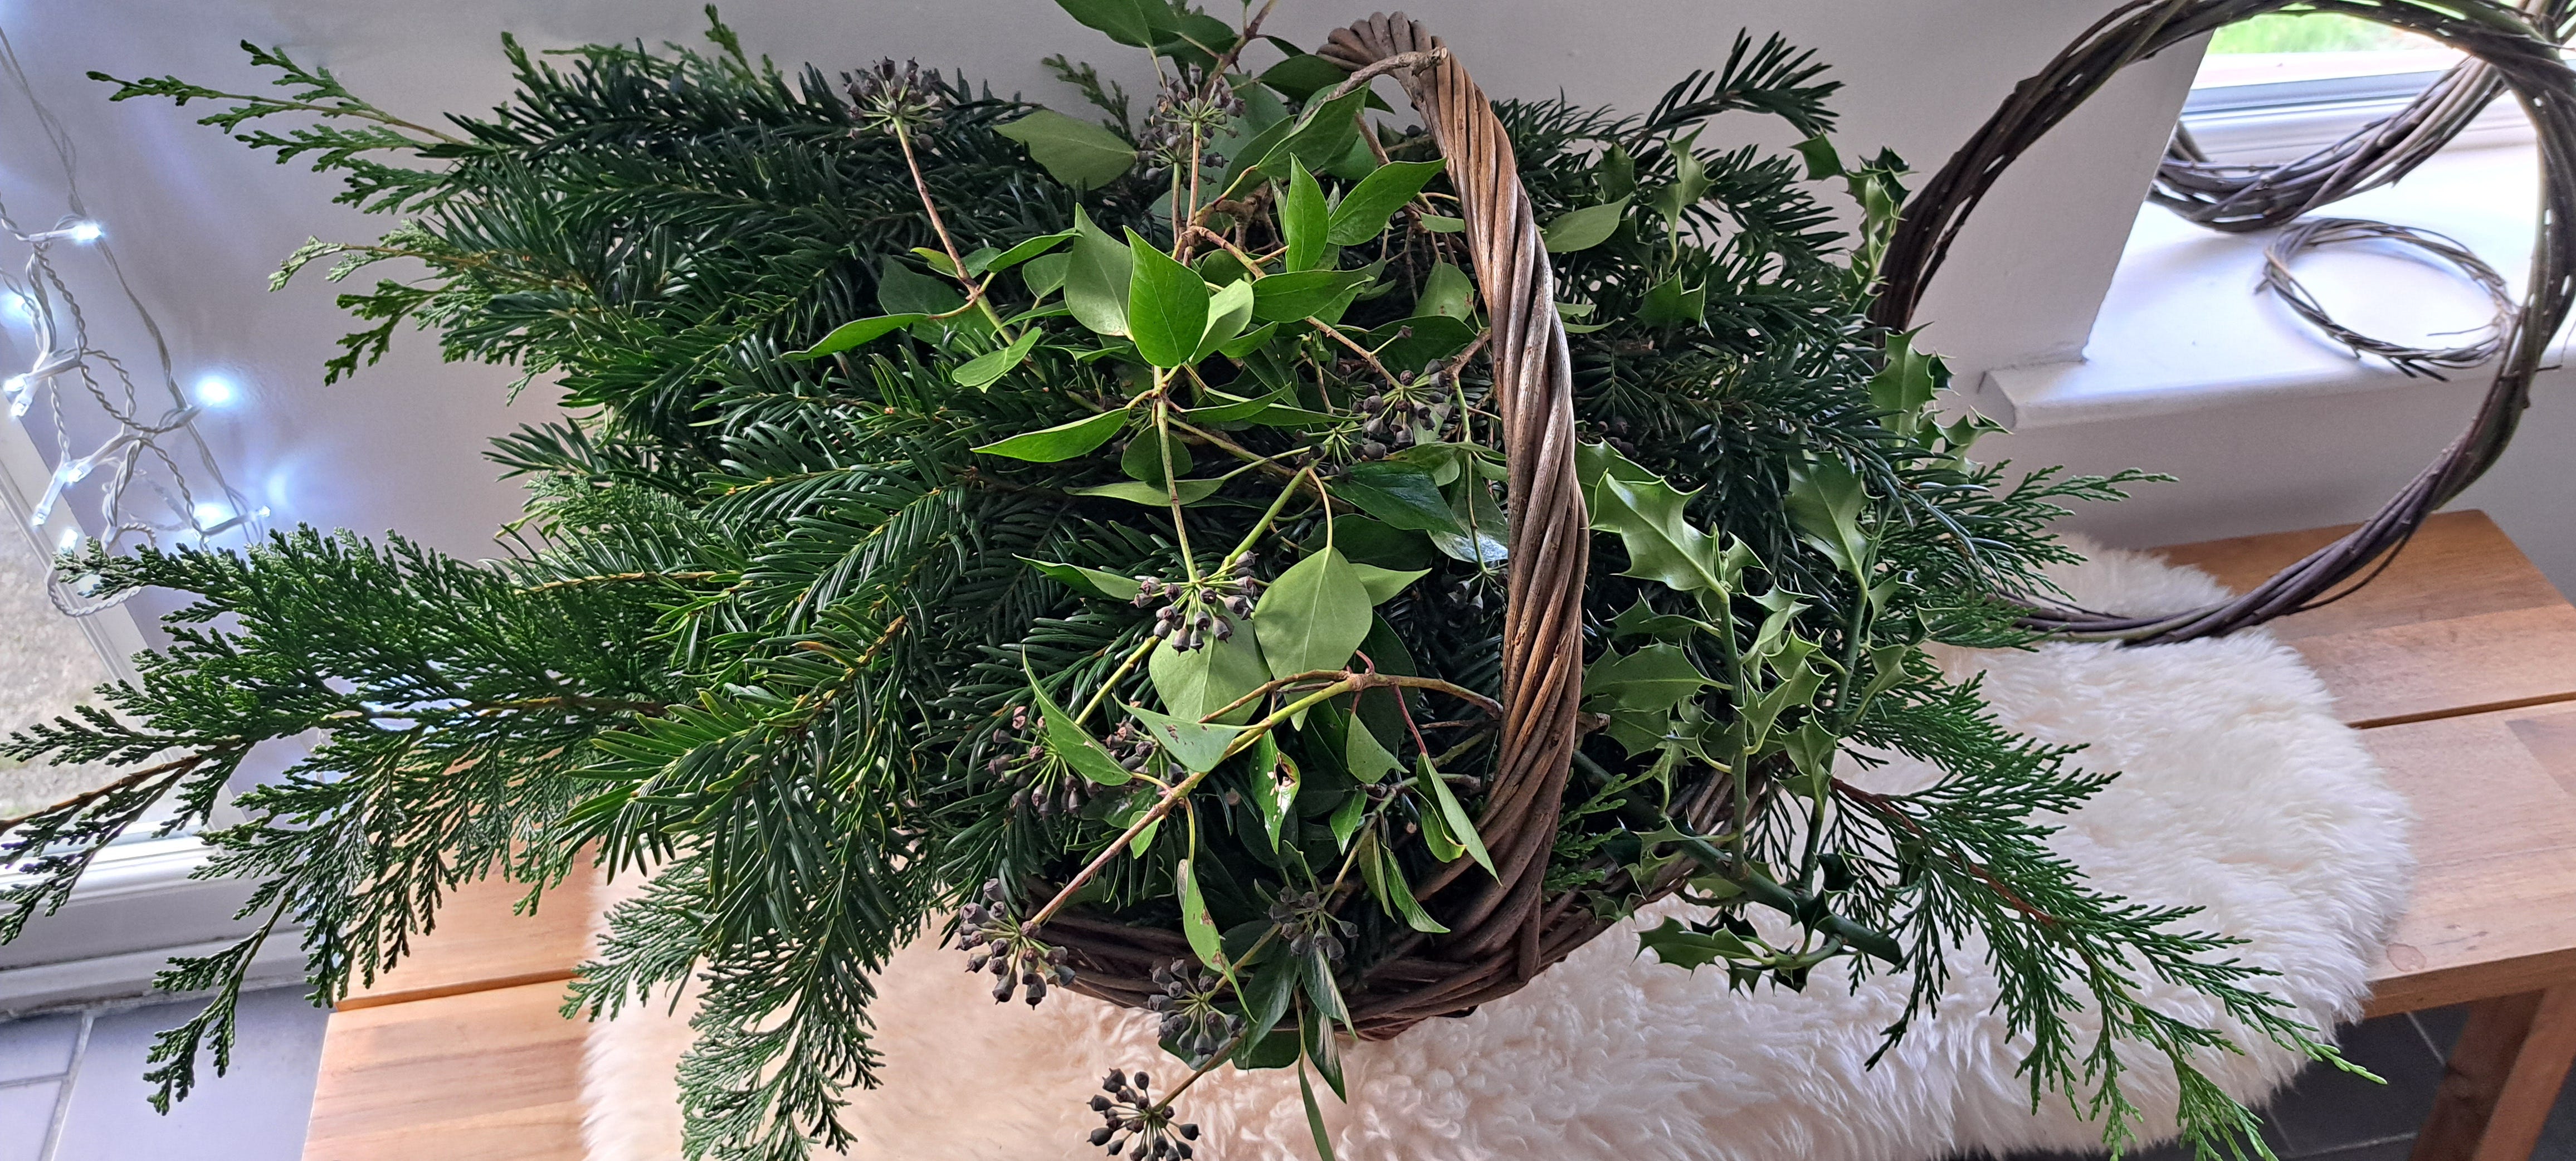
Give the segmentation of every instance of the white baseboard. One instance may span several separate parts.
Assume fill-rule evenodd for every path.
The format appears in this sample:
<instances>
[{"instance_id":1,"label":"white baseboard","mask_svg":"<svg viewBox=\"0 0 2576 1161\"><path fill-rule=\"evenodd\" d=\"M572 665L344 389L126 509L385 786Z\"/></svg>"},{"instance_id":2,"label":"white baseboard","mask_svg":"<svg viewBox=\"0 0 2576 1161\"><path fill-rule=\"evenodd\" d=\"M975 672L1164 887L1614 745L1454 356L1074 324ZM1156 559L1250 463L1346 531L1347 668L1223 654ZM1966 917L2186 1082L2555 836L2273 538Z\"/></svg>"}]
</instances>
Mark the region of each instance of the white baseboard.
<instances>
[{"instance_id":1,"label":"white baseboard","mask_svg":"<svg viewBox=\"0 0 2576 1161\"><path fill-rule=\"evenodd\" d=\"M173 955L208 955L249 934L251 925L233 917L252 888L246 882L190 878L206 859L205 847L195 839L186 837L121 844L104 852L60 912L33 920L18 940L0 947L0 1017L71 1005L143 996L152 993L152 979ZM303 976L303 958L296 930L275 931L254 962L251 984L266 986L295 982Z\"/></svg>"}]
</instances>

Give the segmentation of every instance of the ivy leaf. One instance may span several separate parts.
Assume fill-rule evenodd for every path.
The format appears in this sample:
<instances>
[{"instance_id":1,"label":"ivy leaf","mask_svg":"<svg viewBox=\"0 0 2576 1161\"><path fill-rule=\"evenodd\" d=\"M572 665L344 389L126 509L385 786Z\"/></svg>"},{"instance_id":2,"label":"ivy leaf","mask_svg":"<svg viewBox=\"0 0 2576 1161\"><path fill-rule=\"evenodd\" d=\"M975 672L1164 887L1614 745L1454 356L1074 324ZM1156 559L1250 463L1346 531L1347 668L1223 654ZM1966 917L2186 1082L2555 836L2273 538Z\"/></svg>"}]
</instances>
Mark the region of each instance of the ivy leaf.
<instances>
[{"instance_id":1,"label":"ivy leaf","mask_svg":"<svg viewBox=\"0 0 2576 1161\"><path fill-rule=\"evenodd\" d=\"M1199 648L1185 652L1173 650L1168 641L1158 643L1148 657L1148 675L1166 709L1176 717L1195 722L1232 703L1266 683L1270 678L1254 635L1239 628L1222 642L1209 637ZM1223 724L1243 724L1259 707L1249 704L1219 720Z\"/></svg>"},{"instance_id":2,"label":"ivy leaf","mask_svg":"<svg viewBox=\"0 0 2576 1161\"><path fill-rule=\"evenodd\" d=\"M1071 254L1049 253L1027 261L1021 268L1021 277L1032 297L1041 299L1064 286L1071 262Z\"/></svg>"},{"instance_id":3,"label":"ivy leaf","mask_svg":"<svg viewBox=\"0 0 2576 1161\"><path fill-rule=\"evenodd\" d=\"M1428 232L1446 234L1462 233L1464 229L1463 219L1451 216L1426 213L1421 213L1417 215L1417 222Z\"/></svg>"},{"instance_id":4,"label":"ivy leaf","mask_svg":"<svg viewBox=\"0 0 2576 1161\"><path fill-rule=\"evenodd\" d=\"M1336 841L1337 850L1348 850L1352 836L1356 834L1364 813L1366 804L1366 795L1355 789L1348 793L1343 801L1332 813L1328 820L1328 826Z\"/></svg>"},{"instance_id":5,"label":"ivy leaf","mask_svg":"<svg viewBox=\"0 0 2576 1161\"><path fill-rule=\"evenodd\" d=\"M1286 191L1279 201L1278 218L1285 245L1284 270L1291 273L1311 270L1317 266L1325 249L1328 229L1328 211L1324 194L1318 182L1301 162L1292 157Z\"/></svg>"},{"instance_id":6,"label":"ivy leaf","mask_svg":"<svg viewBox=\"0 0 2576 1161\"><path fill-rule=\"evenodd\" d=\"M824 357L863 345L895 331L927 319L928 314L913 312L878 316L852 321L836 328L811 347L786 357L793 360L809 360Z\"/></svg>"},{"instance_id":7,"label":"ivy leaf","mask_svg":"<svg viewBox=\"0 0 2576 1161\"><path fill-rule=\"evenodd\" d=\"M1318 55L1301 52L1284 59L1263 72L1258 81L1293 101L1305 101L1315 93L1338 85L1349 76L1347 70Z\"/></svg>"},{"instance_id":8,"label":"ivy leaf","mask_svg":"<svg viewBox=\"0 0 2576 1161\"><path fill-rule=\"evenodd\" d=\"M1582 692L1588 706L1596 699L1603 699L1607 707L1645 711L1667 711L1715 682L1699 672L1679 646L1658 641L1629 654L1608 653L1586 669Z\"/></svg>"},{"instance_id":9,"label":"ivy leaf","mask_svg":"<svg viewBox=\"0 0 2576 1161\"><path fill-rule=\"evenodd\" d=\"M1481 866L1498 879L1499 875L1473 822L1426 755L1417 755L1416 785L1426 784L1448 829L1450 837L1458 844Z\"/></svg>"},{"instance_id":10,"label":"ivy leaf","mask_svg":"<svg viewBox=\"0 0 2576 1161\"><path fill-rule=\"evenodd\" d=\"M1133 167L1138 155L1131 145L1101 125L1040 108L1022 118L996 127L995 133L1026 145L1031 157L1053 177L1079 193L1114 181Z\"/></svg>"},{"instance_id":11,"label":"ivy leaf","mask_svg":"<svg viewBox=\"0 0 2576 1161\"><path fill-rule=\"evenodd\" d=\"M1476 329L1458 318L1434 314L1413 317L1385 325L1370 333L1366 344L1377 348L1380 361L1390 369L1398 372L1417 371L1456 354L1468 347L1476 337Z\"/></svg>"},{"instance_id":12,"label":"ivy leaf","mask_svg":"<svg viewBox=\"0 0 2576 1161\"><path fill-rule=\"evenodd\" d=\"M1057 0L1058 5L1080 23L1103 33L1116 42L1134 47L1150 48L1177 30L1170 5L1160 0Z\"/></svg>"},{"instance_id":13,"label":"ivy leaf","mask_svg":"<svg viewBox=\"0 0 2576 1161\"><path fill-rule=\"evenodd\" d=\"M925 316L947 314L963 306L965 301L960 291L950 282L917 272L889 254L881 259L877 297L880 308L890 315L916 314Z\"/></svg>"},{"instance_id":14,"label":"ivy leaf","mask_svg":"<svg viewBox=\"0 0 2576 1161\"><path fill-rule=\"evenodd\" d=\"M1330 169L1358 144L1358 114L1370 95L1366 86L1322 103L1310 102L1290 131L1259 164L1262 172L1275 175L1286 172L1282 167L1292 159L1311 169Z\"/></svg>"},{"instance_id":15,"label":"ivy leaf","mask_svg":"<svg viewBox=\"0 0 2576 1161\"><path fill-rule=\"evenodd\" d=\"M1331 484L1330 492L1393 528L1413 531L1458 533L1464 530L1427 470L1405 462L1371 461L1352 464L1348 476Z\"/></svg>"},{"instance_id":16,"label":"ivy leaf","mask_svg":"<svg viewBox=\"0 0 2576 1161\"><path fill-rule=\"evenodd\" d=\"M1239 726L1198 723L1129 704L1127 709L1154 739L1163 752L1194 774L1212 770L1224 757L1227 749L1243 731Z\"/></svg>"},{"instance_id":17,"label":"ivy leaf","mask_svg":"<svg viewBox=\"0 0 2576 1161\"><path fill-rule=\"evenodd\" d=\"M1350 246L1369 241L1383 232L1391 215L1420 192L1425 185L1445 169L1445 159L1421 162L1389 162L1374 169L1345 195L1331 214L1327 239L1333 245Z\"/></svg>"},{"instance_id":18,"label":"ivy leaf","mask_svg":"<svg viewBox=\"0 0 2576 1161\"><path fill-rule=\"evenodd\" d=\"M1150 507L1168 508L1172 499L1172 491L1177 490L1180 503L1185 506L1197 503L1213 495L1222 487L1223 480L1178 480L1176 489L1167 489L1164 485L1131 481L1072 489L1067 492L1072 495L1118 499Z\"/></svg>"},{"instance_id":19,"label":"ivy leaf","mask_svg":"<svg viewBox=\"0 0 2576 1161\"><path fill-rule=\"evenodd\" d=\"M1415 315L1438 316L1466 320L1472 317L1475 293L1472 283L1458 267L1444 260L1436 263L1425 280L1414 309Z\"/></svg>"},{"instance_id":20,"label":"ivy leaf","mask_svg":"<svg viewBox=\"0 0 2576 1161\"><path fill-rule=\"evenodd\" d=\"M1044 561L1024 556L1020 558L1045 575L1086 596L1115 601L1131 601L1141 589L1139 583L1133 578L1080 566Z\"/></svg>"},{"instance_id":21,"label":"ivy leaf","mask_svg":"<svg viewBox=\"0 0 2576 1161\"><path fill-rule=\"evenodd\" d=\"M1392 852L1381 847L1378 853L1384 864L1385 890L1403 919L1413 930L1430 934L1448 933L1450 929L1429 915L1416 898L1404 876L1400 864Z\"/></svg>"},{"instance_id":22,"label":"ivy leaf","mask_svg":"<svg viewBox=\"0 0 2576 1161\"><path fill-rule=\"evenodd\" d=\"M1340 719L1343 724L1343 758L1348 772L1361 783L1373 783L1386 774L1401 768L1400 763L1360 717L1346 714Z\"/></svg>"},{"instance_id":23,"label":"ivy leaf","mask_svg":"<svg viewBox=\"0 0 2576 1161\"><path fill-rule=\"evenodd\" d=\"M1103 786L1116 786L1131 780L1133 775L1118 764L1105 748L1075 722L1073 716L1055 704L1040 685L1023 656L1024 671L1028 676L1034 710L1039 714L1042 724L1041 737L1048 752L1087 780Z\"/></svg>"},{"instance_id":24,"label":"ivy leaf","mask_svg":"<svg viewBox=\"0 0 2576 1161\"><path fill-rule=\"evenodd\" d=\"M1372 276L1364 271L1309 270L1264 277L1253 284L1255 298L1253 318L1267 322L1292 321L1323 314L1334 302L1372 281Z\"/></svg>"},{"instance_id":25,"label":"ivy leaf","mask_svg":"<svg viewBox=\"0 0 2576 1161\"><path fill-rule=\"evenodd\" d=\"M1030 327L1007 346L980 356L954 369L951 373L952 381L961 386L980 390L986 388L1022 363L1044 333L1038 328Z\"/></svg>"},{"instance_id":26,"label":"ivy leaf","mask_svg":"<svg viewBox=\"0 0 2576 1161\"><path fill-rule=\"evenodd\" d=\"M1295 761L1280 752L1272 732L1265 732L1255 746L1253 768L1249 781L1272 851L1278 851L1286 823L1295 817L1294 804L1301 787L1302 775Z\"/></svg>"},{"instance_id":27,"label":"ivy leaf","mask_svg":"<svg viewBox=\"0 0 2576 1161\"><path fill-rule=\"evenodd\" d=\"M1003 251L978 265L971 256L968 263L978 273L996 273L1016 266L1047 253L1059 245L1074 238L1078 230L1064 230L1027 239Z\"/></svg>"},{"instance_id":28,"label":"ivy leaf","mask_svg":"<svg viewBox=\"0 0 2576 1161\"><path fill-rule=\"evenodd\" d=\"M1330 547L1299 560L1264 591L1251 617L1272 676L1282 678L1304 672L1342 669L1369 632L1372 606L1366 587L1352 563L1337 550Z\"/></svg>"},{"instance_id":29,"label":"ivy leaf","mask_svg":"<svg viewBox=\"0 0 2576 1161\"><path fill-rule=\"evenodd\" d=\"M1077 229L1064 282L1065 302L1079 323L1096 334L1124 337L1128 332L1127 316L1133 261L1129 248L1103 231L1077 205L1076 210Z\"/></svg>"},{"instance_id":30,"label":"ivy leaf","mask_svg":"<svg viewBox=\"0 0 2576 1161\"><path fill-rule=\"evenodd\" d=\"M1209 298L1207 309L1208 315L1204 333L1189 362L1196 364L1214 354L1240 335L1251 316L1256 297L1253 282L1248 280L1228 283Z\"/></svg>"},{"instance_id":31,"label":"ivy leaf","mask_svg":"<svg viewBox=\"0 0 2576 1161\"><path fill-rule=\"evenodd\" d=\"M1570 211L1557 217L1543 228L1544 249L1550 253L1575 252L1591 248L1609 239L1619 228L1630 199L1621 197L1611 201Z\"/></svg>"},{"instance_id":32,"label":"ivy leaf","mask_svg":"<svg viewBox=\"0 0 2576 1161\"><path fill-rule=\"evenodd\" d=\"M1363 563L1353 562L1351 567L1359 578L1373 606L1390 600L1415 581L1426 575L1429 570L1398 571Z\"/></svg>"},{"instance_id":33,"label":"ivy leaf","mask_svg":"<svg viewBox=\"0 0 2576 1161\"><path fill-rule=\"evenodd\" d=\"M1215 926L1194 873L1193 860L1184 857L1175 869L1183 929L1192 949L1203 964L1218 971L1231 974L1229 965L1223 954L1221 937Z\"/></svg>"},{"instance_id":34,"label":"ivy leaf","mask_svg":"<svg viewBox=\"0 0 2576 1161\"><path fill-rule=\"evenodd\" d=\"M979 453L999 455L1031 462L1052 463L1090 452L1113 438L1126 424L1127 412L1111 411L1052 427L1022 434L970 449Z\"/></svg>"},{"instance_id":35,"label":"ivy leaf","mask_svg":"<svg viewBox=\"0 0 2576 1161\"><path fill-rule=\"evenodd\" d=\"M1299 1089L1308 1127L1320 1161L1337 1161L1321 1112L1305 1069L1305 1060L1301 1054L1298 1070Z\"/></svg>"},{"instance_id":36,"label":"ivy leaf","mask_svg":"<svg viewBox=\"0 0 2576 1161\"><path fill-rule=\"evenodd\" d=\"M1210 295L1206 284L1197 273L1154 248L1131 228L1126 232L1132 263L1127 308L1128 337L1135 343L1139 355L1154 366L1168 369L1188 365L1208 327Z\"/></svg>"},{"instance_id":37,"label":"ivy leaf","mask_svg":"<svg viewBox=\"0 0 2576 1161\"><path fill-rule=\"evenodd\" d=\"M1152 485L1159 490L1164 486L1167 457L1172 473L1186 474L1195 464L1186 443L1177 439L1167 440L1163 432L1149 427L1140 431L1121 456L1120 467L1131 479Z\"/></svg>"}]
</instances>

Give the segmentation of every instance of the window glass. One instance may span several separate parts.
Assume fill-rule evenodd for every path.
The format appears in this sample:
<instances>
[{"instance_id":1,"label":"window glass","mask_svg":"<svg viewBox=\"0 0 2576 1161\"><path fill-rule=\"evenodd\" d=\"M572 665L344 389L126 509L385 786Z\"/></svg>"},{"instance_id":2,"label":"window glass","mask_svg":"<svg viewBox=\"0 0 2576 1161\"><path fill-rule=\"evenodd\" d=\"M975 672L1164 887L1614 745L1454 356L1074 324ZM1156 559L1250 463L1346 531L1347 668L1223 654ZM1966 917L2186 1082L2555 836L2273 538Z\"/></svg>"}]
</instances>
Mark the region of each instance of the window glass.
<instances>
[{"instance_id":1,"label":"window glass","mask_svg":"<svg viewBox=\"0 0 2576 1161\"><path fill-rule=\"evenodd\" d=\"M2195 89L2440 72L2459 60L2463 54L2426 38L2353 17L2336 14L2295 14L2273 13L2229 25L2216 33L2195 79Z\"/></svg>"}]
</instances>

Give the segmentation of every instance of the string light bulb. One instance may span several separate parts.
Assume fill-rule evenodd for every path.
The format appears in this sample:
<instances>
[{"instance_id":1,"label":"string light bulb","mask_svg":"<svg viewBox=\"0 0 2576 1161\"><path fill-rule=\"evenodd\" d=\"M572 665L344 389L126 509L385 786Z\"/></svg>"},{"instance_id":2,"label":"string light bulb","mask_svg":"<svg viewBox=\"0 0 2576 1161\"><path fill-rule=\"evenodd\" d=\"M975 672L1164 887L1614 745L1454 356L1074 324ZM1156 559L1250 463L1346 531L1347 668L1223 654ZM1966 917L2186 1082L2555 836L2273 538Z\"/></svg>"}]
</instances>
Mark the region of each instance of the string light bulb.
<instances>
[{"instance_id":1,"label":"string light bulb","mask_svg":"<svg viewBox=\"0 0 2576 1161\"><path fill-rule=\"evenodd\" d=\"M201 405L211 408L227 407L238 399L240 391L232 379L217 373L209 373L198 377L194 387L195 398Z\"/></svg>"}]
</instances>

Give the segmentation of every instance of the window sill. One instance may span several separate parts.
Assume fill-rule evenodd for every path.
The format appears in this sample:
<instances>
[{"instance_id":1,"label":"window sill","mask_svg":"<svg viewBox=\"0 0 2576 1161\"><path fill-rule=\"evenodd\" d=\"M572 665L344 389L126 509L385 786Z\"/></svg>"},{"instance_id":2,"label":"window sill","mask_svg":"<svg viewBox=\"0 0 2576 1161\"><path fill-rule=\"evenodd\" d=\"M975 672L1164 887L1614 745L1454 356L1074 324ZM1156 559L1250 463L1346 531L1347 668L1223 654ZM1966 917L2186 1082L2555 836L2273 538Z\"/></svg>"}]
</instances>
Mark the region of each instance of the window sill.
<instances>
[{"instance_id":1,"label":"window sill","mask_svg":"<svg viewBox=\"0 0 2576 1161\"><path fill-rule=\"evenodd\" d=\"M2349 395L2419 384L2377 359L2357 359L2256 289L2270 234L2232 235L2209 231L2149 204L2141 209L2081 360L1991 369L1985 375L1979 405L2018 431L2196 411L2262 400ZM2533 238L2538 184L2537 156L2528 145L2454 149L2426 164L2403 182L2340 202L2324 212L2433 229L2464 242L2518 288L2527 276ZM2484 324L2488 309L2483 299L2450 269L2418 260L2411 251L2341 247L2304 254L2296 263L2302 280L2340 321L2365 332L2398 339ZM2453 379L2480 382L2486 372L2463 368Z\"/></svg>"},{"instance_id":2,"label":"window sill","mask_svg":"<svg viewBox=\"0 0 2576 1161\"><path fill-rule=\"evenodd\" d=\"M153 977L173 955L206 955L248 934L249 925L234 917L254 885L240 880L203 880L190 877L204 864L210 851L197 837L182 837L117 844L104 851L60 912L33 920L18 940L0 948L0 1018L53 1007L149 994ZM271 937L254 963L252 983L262 986L301 980L304 966L297 932L282 929Z\"/></svg>"}]
</instances>

